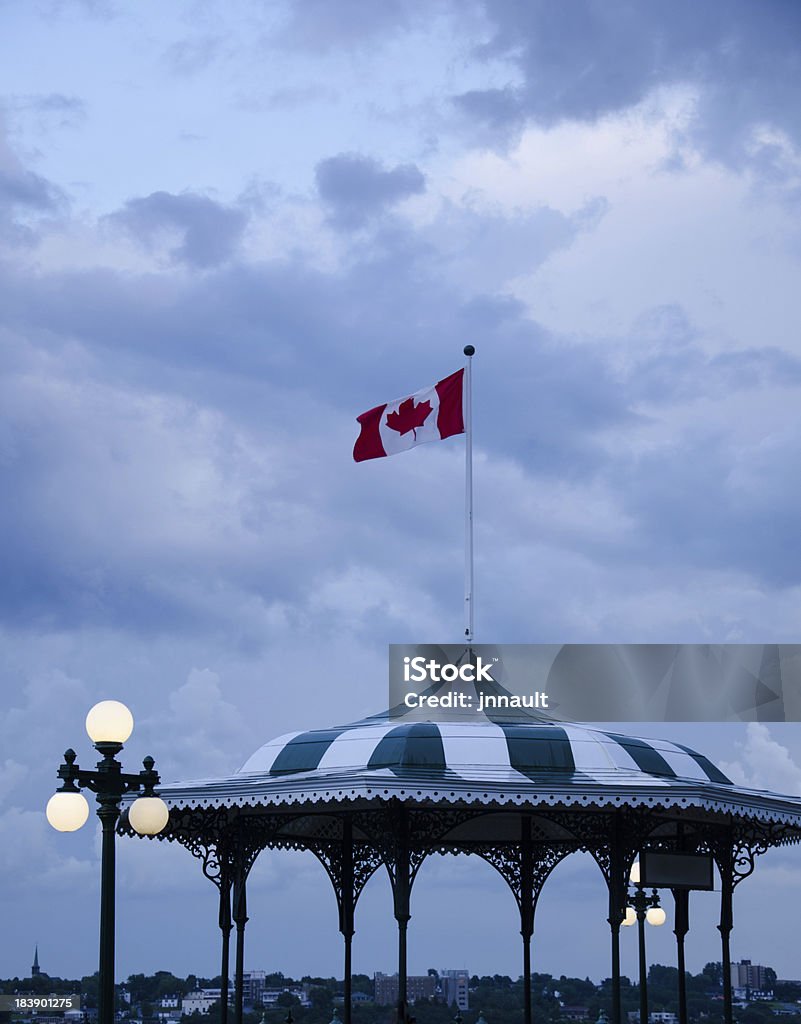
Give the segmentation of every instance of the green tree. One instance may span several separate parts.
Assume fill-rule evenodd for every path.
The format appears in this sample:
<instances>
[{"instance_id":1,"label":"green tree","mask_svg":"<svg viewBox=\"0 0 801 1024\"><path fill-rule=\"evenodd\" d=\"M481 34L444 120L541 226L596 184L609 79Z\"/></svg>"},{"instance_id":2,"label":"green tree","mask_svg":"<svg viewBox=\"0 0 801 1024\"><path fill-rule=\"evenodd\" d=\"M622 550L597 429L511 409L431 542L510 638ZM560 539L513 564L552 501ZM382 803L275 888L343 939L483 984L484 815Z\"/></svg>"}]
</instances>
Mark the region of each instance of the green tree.
<instances>
[{"instance_id":1,"label":"green tree","mask_svg":"<svg viewBox=\"0 0 801 1024\"><path fill-rule=\"evenodd\" d=\"M722 964L719 962L709 962L704 967L702 971L702 975L707 978L711 986L718 988L722 988L722 980L723 976L722 969Z\"/></svg>"}]
</instances>

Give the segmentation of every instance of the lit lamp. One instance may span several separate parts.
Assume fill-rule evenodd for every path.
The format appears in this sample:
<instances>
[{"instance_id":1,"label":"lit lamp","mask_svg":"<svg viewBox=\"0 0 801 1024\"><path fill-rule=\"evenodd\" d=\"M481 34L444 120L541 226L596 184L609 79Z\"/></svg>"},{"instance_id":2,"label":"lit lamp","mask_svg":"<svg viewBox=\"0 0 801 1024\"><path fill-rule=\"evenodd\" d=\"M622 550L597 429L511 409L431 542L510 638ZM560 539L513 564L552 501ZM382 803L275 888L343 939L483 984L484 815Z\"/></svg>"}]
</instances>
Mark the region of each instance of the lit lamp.
<instances>
[{"instance_id":1,"label":"lit lamp","mask_svg":"<svg viewBox=\"0 0 801 1024\"><path fill-rule=\"evenodd\" d=\"M76 752L68 748L57 774L63 785L48 801L46 812L48 821L57 831L70 832L79 830L89 817L89 804L80 789L88 789L96 794L97 812L102 828L100 944L98 1018L99 1024L114 1024L114 1009L115 830L120 814L121 796L142 790L143 794L129 808L129 823L138 833L153 836L163 829L169 818L168 806L153 791L160 781L152 756L143 759L143 770L136 774L123 773L116 757L133 731L133 718L129 709L119 701L105 700L95 705L86 716L86 731L102 758L94 770L82 770L76 763Z\"/></svg>"},{"instance_id":2,"label":"lit lamp","mask_svg":"<svg viewBox=\"0 0 801 1024\"><path fill-rule=\"evenodd\" d=\"M636 860L631 867L629 879L635 887L634 895L629 894L630 904L625 909L622 925L631 927L636 922L638 926L640 1007L640 1024L648 1024L647 979L647 969L645 939L645 921L656 927L663 925L666 920L665 910L660 906L659 896L655 887L650 896L645 892L641 884L640 865Z\"/></svg>"}]
</instances>

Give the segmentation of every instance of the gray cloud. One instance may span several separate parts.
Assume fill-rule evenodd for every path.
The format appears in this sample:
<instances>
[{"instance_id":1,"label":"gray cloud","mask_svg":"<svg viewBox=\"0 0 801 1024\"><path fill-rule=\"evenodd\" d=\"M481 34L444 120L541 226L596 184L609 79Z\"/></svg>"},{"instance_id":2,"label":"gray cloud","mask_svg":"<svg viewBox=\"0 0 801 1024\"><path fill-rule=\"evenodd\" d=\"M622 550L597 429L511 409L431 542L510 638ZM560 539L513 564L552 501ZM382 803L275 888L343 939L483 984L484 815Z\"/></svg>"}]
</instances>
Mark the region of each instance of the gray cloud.
<instances>
[{"instance_id":1,"label":"gray cloud","mask_svg":"<svg viewBox=\"0 0 801 1024\"><path fill-rule=\"evenodd\" d=\"M788 441L769 460L739 451L720 422L676 431L670 441L639 458L598 442L609 432L634 436L681 403L795 390L801 381L798 360L774 349L745 348L709 356L681 306L650 311L631 328L640 343L623 369L605 346L568 342L535 324L516 300L481 292L481 282L449 281L449 263L463 266L463 252L436 248L437 231L423 238L392 225L342 271L321 274L296 261L213 269L194 281L164 273L159 281L109 271L0 277L0 318L9 334L1 473L3 492L16 495L0 514L11 567L0 590L0 602L8 621L113 627L134 623L143 633L241 633L258 646L260 627L234 624L250 600L281 608L292 622L321 618L321 594L331 594L324 620L395 635L408 610L425 600L432 622L459 585L448 488L410 509L407 494L426 487L431 462L399 457L390 473L349 463L357 413L452 370L467 339L478 343L476 433L482 452L517 467L522 486L546 494L554 486L589 495L601 478L627 530L597 534L592 515L567 529L560 515L537 524L537 543L558 546L612 575L639 564L696 572L729 566L780 587L798 581L798 562L785 555L794 542L793 514L777 515L777 492L794 508L783 466L799 457ZM495 531L511 546L531 543L530 523L494 510ZM753 461L763 477L746 507L729 477ZM439 474L458 488L460 468L452 445L435 454ZM499 602L496 627L504 633L532 608ZM348 539L349 524L369 508L377 526L359 534L358 555ZM563 245L569 224L536 219L539 237L550 224L553 248ZM371 610L362 627L344 596L354 590ZM471 212L462 225L467 237L481 237L481 217ZM78 338L86 354L74 362L66 340ZM41 410L28 425L17 407ZM19 331L30 339L27 357L20 356ZM86 359L104 372L86 379ZM44 377L38 352L51 352ZM489 232L500 230L495 215L486 218ZM296 567L314 565L314 580ZM209 481L197 492L188 484L193 480ZM523 559L508 570L517 579Z\"/></svg>"},{"instance_id":2,"label":"gray cloud","mask_svg":"<svg viewBox=\"0 0 801 1024\"><path fill-rule=\"evenodd\" d=\"M376 160L357 154L340 154L317 163L315 174L319 195L331 212L332 224L346 230L362 227L370 220L401 200L425 190L425 178L415 164L403 164L386 171Z\"/></svg>"},{"instance_id":3,"label":"gray cloud","mask_svg":"<svg viewBox=\"0 0 801 1024\"><path fill-rule=\"evenodd\" d=\"M257 3L223 18L260 53L259 67L208 65L215 97L265 94L278 106L300 100L276 189L258 182L231 205L127 183L142 173L192 176L197 165L178 146L152 160L146 143L115 181L95 155L116 144L102 118L87 117L83 168L76 139L29 165L7 156L9 228L40 231L41 249L0 258L0 680L7 704L0 718L0 862L21 882L4 905L8 971L23 974L37 937L70 933L75 940L42 957L46 971L79 975L93 970L99 866L93 827L72 838L47 831L41 811L63 750L74 744L85 767L93 760L81 719L96 698L130 699L137 726L122 759L131 771L151 752L166 778L233 770L270 735L375 713L384 703L385 642L461 635L463 447L459 438L358 467L349 460L359 412L457 369L465 342L474 342L477 615L481 636L498 640L779 641L795 635L801 603L797 484L799 363L773 274L790 295L795 269L777 197L794 171L792 146L764 146L748 171L765 188L742 218L733 175L686 161L690 204L731 192L709 219L690 208L677 253L633 266L650 249L631 243L660 230L660 174L639 166L610 200L583 154L576 188L571 158L549 151L506 196L504 162L443 142L430 169L421 162L432 123L447 132L441 83L460 81L485 108L463 113L509 135L526 120L592 119L629 106L661 82L695 82L705 147L729 159L757 119L793 126L783 100L795 86L788 44L771 39L790 25L789 7L666 4L487 4L489 71L464 58L464 37L481 38L475 19L452 34L430 3L296 3L283 38L308 52L264 61L263 12ZM217 971L216 892L183 851L120 844L119 970ZM424 865L414 902L413 971L437 962L442 920L464 911L449 939L454 961L506 974L518 963L514 901L475 866ZM270 882L270 914L253 914L254 967L326 974L341 968L334 901L322 867L306 874L294 855L277 856L253 891ZM148 22L148 37L121 9L118 25L75 25L77 52L87 60L100 40L120 76L87 78L90 113L152 101L167 139L209 115L196 89L161 103L172 83L159 56L172 41L173 17ZM543 969L608 972L603 880L573 861L543 896ZM385 875L372 881L359 905L356 969L384 969L392 963L391 899ZM204 179L234 192L254 171L247 161L271 125L269 98L256 119L235 105L228 160L204 164ZM739 909L743 934L759 935L759 956L778 967L794 947L781 927L758 930L759 920L779 920L788 882L778 876ZM407 112L387 145L386 121L351 119L364 98L352 90L383 41L387 74ZM334 136L376 157L335 158L317 199L339 228L369 223L371 231L318 236L314 199L296 194L317 160L339 148ZM770 760L801 762L801 732L759 736L739 757L744 775L770 781ZM80 217L63 217L44 172L84 181ZM318 134L320 66L326 49L326 88L355 102L338 106L332 135ZM677 729L676 738L731 760L731 731ZM142 938L164 914L188 922L180 951ZM95 236L92 214L120 186L136 198ZM699 902L695 971L715 956L714 925ZM36 117L71 117L79 111L55 98L16 128L31 151ZM478 891L498 942L477 944L468 917ZM433 193L412 227L392 206L424 185ZM107 238L109 229L128 231L156 257L144 262ZM606 306L602 286L587 300L601 258L621 293ZM219 24L218 6L191 6L197 24ZM276 929L294 938L301 918L308 941L275 947ZM593 924L577 946L574 922L589 906ZM722 273L706 283L702 251L721 261ZM247 214L259 221L247 248L237 249ZM203 68L203 49L182 53L187 71ZM741 245L753 259L729 262L724 247ZM131 90L144 61L153 89ZM413 166L397 168L398 129ZM716 243L693 251L701 224ZM27 44L44 68L39 32ZM716 211L733 229L715 232ZM166 244L179 268L159 259Z\"/></svg>"},{"instance_id":4,"label":"gray cloud","mask_svg":"<svg viewBox=\"0 0 801 1024\"><path fill-rule=\"evenodd\" d=\"M171 71L175 74L182 77L190 77L208 69L213 62L219 57L223 47L223 37L214 35L204 34L175 42L168 47L163 55L163 59Z\"/></svg>"},{"instance_id":5,"label":"gray cloud","mask_svg":"<svg viewBox=\"0 0 801 1024\"><path fill-rule=\"evenodd\" d=\"M0 168L0 208L10 209L16 207L25 207L40 211L52 210L55 206L54 190L47 180L33 172L6 166Z\"/></svg>"},{"instance_id":6,"label":"gray cloud","mask_svg":"<svg viewBox=\"0 0 801 1024\"><path fill-rule=\"evenodd\" d=\"M0 239L13 246L33 244L38 237L31 221L40 215L54 213L64 201L60 190L45 178L23 165L4 137L2 121L0 117Z\"/></svg>"},{"instance_id":7,"label":"gray cloud","mask_svg":"<svg viewBox=\"0 0 801 1024\"><path fill-rule=\"evenodd\" d=\"M38 115L37 119L40 130L52 127L65 128L74 128L84 123L87 116L87 105L80 97L58 93L17 95L8 98L5 105L16 113L27 112Z\"/></svg>"},{"instance_id":8,"label":"gray cloud","mask_svg":"<svg viewBox=\"0 0 801 1024\"><path fill-rule=\"evenodd\" d=\"M711 0L700 5L692 0L677 0L668 4L644 4L631 0L583 0L565 5L556 0L485 0L484 9L493 30L490 40L475 51L479 57L510 59L523 80L503 87L469 90L455 100L468 117L496 132L500 140L529 119L547 126L566 119L590 121L637 104L657 86L688 82L701 89L693 137L709 154L729 160L742 160L751 128L766 123L775 124L801 140L801 60L796 43L801 27L801 7L783 0L767 0L759 4L743 0Z\"/></svg>"},{"instance_id":9,"label":"gray cloud","mask_svg":"<svg viewBox=\"0 0 801 1024\"><path fill-rule=\"evenodd\" d=\"M293 0L288 6L288 19L275 35L275 43L318 52L373 43L385 35L411 27L424 14L429 17L443 6L441 0L386 0L378 4L368 0L339 0L335 6L325 0Z\"/></svg>"},{"instance_id":10,"label":"gray cloud","mask_svg":"<svg viewBox=\"0 0 801 1024\"><path fill-rule=\"evenodd\" d=\"M173 262L183 262L198 268L216 266L233 255L247 224L248 216L243 210L222 204L199 194L187 192L178 195L158 190L146 197L129 200L123 209L109 216L110 221L123 227L141 243L149 247L156 243L170 229L177 230L182 236L181 243L169 252Z\"/></svg>"}]
</instances>

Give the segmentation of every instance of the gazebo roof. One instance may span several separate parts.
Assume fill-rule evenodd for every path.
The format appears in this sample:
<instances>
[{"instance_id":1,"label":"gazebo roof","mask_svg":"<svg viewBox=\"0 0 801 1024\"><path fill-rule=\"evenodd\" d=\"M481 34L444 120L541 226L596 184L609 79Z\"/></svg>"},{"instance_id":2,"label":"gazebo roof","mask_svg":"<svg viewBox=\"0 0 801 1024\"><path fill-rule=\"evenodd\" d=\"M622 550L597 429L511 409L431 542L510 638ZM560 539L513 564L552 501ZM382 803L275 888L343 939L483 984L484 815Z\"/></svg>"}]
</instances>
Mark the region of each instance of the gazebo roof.
<instances>
[{"instance_id":1,"label":"gazebo roof","mask_svg":"<svg viewBox=\"0 0 801 1024\"><path fill-rule=\"evenodd\" d=\"M173 807L207 806L266 808L351 803L382 802L394 797L417 804L463 804L521 807L576 806L580 807L649 806L667 808L693 808L801 826L801 799L736 787L707 757L677 742L639 738L586 725L557 722L539 712L516 712L422 720L420 714L396 715L389 712L338 727L288 733L263 745L231 776L162 786L159 793Z\"/></svg>"}]
</instances>

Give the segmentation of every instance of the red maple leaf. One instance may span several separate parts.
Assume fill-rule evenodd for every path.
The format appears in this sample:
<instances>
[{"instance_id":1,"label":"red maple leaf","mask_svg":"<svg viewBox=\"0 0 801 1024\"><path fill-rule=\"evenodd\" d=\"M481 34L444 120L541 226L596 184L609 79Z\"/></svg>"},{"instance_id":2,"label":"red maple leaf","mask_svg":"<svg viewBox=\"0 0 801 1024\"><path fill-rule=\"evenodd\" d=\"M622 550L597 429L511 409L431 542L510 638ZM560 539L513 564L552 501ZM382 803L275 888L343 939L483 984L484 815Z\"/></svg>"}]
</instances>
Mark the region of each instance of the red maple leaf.
<instances>
[{"instance_id":1,"label":"red maple leaf","mask_svg":"<svg viewBox=\"0 0 801 1024\"><path fill-rule=\"evenodd\" d=\"M387 426L403 435L414 430L416 440L416 428L422 426L432 411L431 403L427 400L415 406L414 399L410 397L401 403L397 410L389 414L386 420Z\"/></svg>"}]
</instances>

